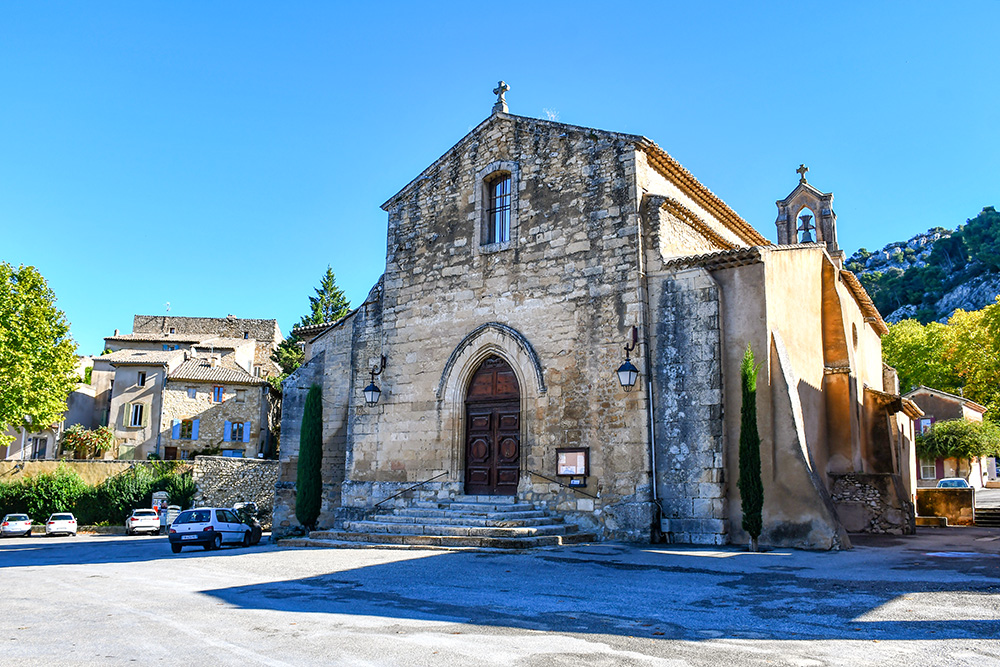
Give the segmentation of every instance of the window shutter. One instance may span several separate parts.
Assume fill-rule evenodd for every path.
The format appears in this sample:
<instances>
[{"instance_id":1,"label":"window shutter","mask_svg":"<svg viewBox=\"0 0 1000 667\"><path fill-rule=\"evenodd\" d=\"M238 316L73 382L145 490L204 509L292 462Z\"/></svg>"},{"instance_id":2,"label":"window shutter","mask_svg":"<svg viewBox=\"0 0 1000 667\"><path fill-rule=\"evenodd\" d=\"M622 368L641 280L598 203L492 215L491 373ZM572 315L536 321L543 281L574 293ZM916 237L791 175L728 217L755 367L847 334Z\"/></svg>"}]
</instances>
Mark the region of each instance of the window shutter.
<instances>
[{"instance_id":1,"label":"window shutter","mask_svg":"<svg viewBox=\"0 0 1000 667\"><path fill-rule=\"evenodd\" d=\"M243 443L249 443L250 441L251 426L251 422L248 421L243 424L244 428L243 437Z\"/></svg>"},{"instance_id":2,"label":"window shutter","mask_svg":"<svg viewBox=\"0 0 1000 667\"><path fill-rule=\"evenodd\" d=\"M142 404L141 417L141 426L145 428L148 424L148 418L150 410L149 411L150 404Z\"/></svg>"},{"instance_id":3,"label":"window shutter","mask_svg":"<svg viewBox=\"0 0 1000 667\"><path fill-rule=\"evenodd\" d=\"M227 442L231 441L231 422L225 420L224 427L224 436L223 440Z\"/></svg>"},{"instance_id":4,"label":"window shutter","mask_svg":"<svg viewBox=\"0 0 1000 667\"><path fill-rule=\"evenodd\" d=\"M132 403L125 403L123 411L122 426L126 427L130 426L131 420L131 413Z\"/></svg>"},{"instance_id":5,"label":"window shutter","mask_svg":"<svg viewBox=\"0 0 1000 667\"><path fill-rule=\"evenodd\" d=\"M173 419L172 422L171 437L175 440L180 439L180 435L181 423L179 419Z\"/></svg>"},{"instance_id":6,"label":"window shutter","mask_svg":"<svg viewBox=\"0 0 1000 667\"><path fill-rule=\"evenodd\" d=\"M199 428L199 419L194 419L192 422L192 431L191 440L198 440Z\"/></svg>"}]
</instances>

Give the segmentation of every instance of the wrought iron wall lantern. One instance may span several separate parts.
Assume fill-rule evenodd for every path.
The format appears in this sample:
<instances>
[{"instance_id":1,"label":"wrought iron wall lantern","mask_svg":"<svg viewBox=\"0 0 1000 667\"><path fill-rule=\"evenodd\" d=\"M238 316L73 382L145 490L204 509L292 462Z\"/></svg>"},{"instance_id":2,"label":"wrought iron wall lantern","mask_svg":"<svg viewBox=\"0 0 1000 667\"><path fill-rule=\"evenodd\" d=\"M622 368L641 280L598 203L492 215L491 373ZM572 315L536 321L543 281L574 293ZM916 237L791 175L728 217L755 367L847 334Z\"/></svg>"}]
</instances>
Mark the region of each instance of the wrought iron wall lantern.
<instances>
[{"instance_id":1,"label":"wrought iron wall lantern","mask_svg":"<svg viewBox=\"0 0 1000 667\"><path fill-rule=\"evenodd\" d=\"M632 342L623 347L626 353L625 362L618 368L617 372L618 378L624 390L628 393L633 388L637 380L639 373L638 369L630 362L630 352L636 348L638 338L637 327L633 326L632 331Z\"/></svg>"},{"instance_id":2,"label":"wrought iron wall lantern","mask_svg":"<svg viewBox=\"0 0 1000 667\"><path fill-rule=\"evenodd\" d=\"M380 389L375 383L375 378L382 373L386 365L386 358L383 354L380 359L380 365L372 367L371 372L371 382L363 391L367 405L374 406L378 403L381 393Z\"/></svg>"}]
</instances>

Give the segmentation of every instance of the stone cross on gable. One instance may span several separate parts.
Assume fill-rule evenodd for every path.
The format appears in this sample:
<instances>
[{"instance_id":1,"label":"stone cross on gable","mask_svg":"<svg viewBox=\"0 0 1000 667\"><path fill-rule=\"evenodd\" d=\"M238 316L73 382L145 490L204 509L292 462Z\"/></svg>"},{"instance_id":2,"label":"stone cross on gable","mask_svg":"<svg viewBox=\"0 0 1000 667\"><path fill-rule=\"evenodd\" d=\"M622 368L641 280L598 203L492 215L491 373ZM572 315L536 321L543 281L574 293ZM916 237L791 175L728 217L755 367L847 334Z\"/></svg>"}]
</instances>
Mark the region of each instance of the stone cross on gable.
<instances>
[{"instance_id":1,"label":"stone cross on gable","mask_svg":"<svg viewBox=\"0 0 1000 667\"><path fill-rule=\"evenodd\" d=\"M807 183L805 175L810 169L803 164L800 164L799 168L795 171L800 175L800 183Z\"/></svg>"},{"instance_id":2,"label":"stone cross on gable","mask_svg":"<svg viewBox=\"0 0 1000 667\"><path fill-rule=\"evenodd\" d=\"M492 92L497 95L497 101L493 108L494 113L499 112L508 113L508 107L505 98L505 93L509 91L510 87L502 80L498 82L498 86Z\"/></svg>"}]
</instances>

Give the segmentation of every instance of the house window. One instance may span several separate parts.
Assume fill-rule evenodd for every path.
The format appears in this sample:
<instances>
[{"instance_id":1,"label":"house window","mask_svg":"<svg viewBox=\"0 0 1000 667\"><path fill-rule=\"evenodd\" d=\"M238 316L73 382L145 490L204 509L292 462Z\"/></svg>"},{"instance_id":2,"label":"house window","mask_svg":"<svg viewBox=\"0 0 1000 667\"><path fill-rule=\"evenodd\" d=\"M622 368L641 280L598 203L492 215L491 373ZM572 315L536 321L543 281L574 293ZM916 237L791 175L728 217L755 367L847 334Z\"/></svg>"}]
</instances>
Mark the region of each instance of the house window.
<instances>
[{"instance_id":1,"label":"house window","mask_svg":"<svg viewBox=\"0 0 1000 667\"><path fill-rule=\"evenodd\" d=\"M241 403L245 401L246 390L241 389L237 389L235 392L236 398L236 402Z\"/></svg>"},{"instance_id":2,"label":"house window","mask_svg":"<svg viewBox=\"0 0 1000 667\"><path fill-rule=\"evenodd\" d=\"M243 339L249 339L249 333L248 331L244 331L243 334Z\"/></svg>"},{"instance_id":3,"label":"house window","mask_svg":"<svg viewBox=\"0 0 1000 667\"><path fill-rule=\"evenodd\" d=\"M178 347L175 343L174 345L168 344L163 344L162 347L163 351L174 351L178 349Z\"/></svg>"},{"instance_id":4,"label":"house window","mask_svg":"<svg viewBox=\"0 0 1000 667\"><path fill-rule=\"evenodd\" d=\"M184 419L186 420L181 420L180 427L180 439L191 439L193 431L193 420L189 419Z\"/></svg>"},{"instance_id":5,"label":"house window","mask_svg":"<svg viewBox=\"0 0 1000 667\"><path fill-rule=\"evenodd\" d=\"M935 461L932 459L922 459L919 460L920 466L920 479L936 479L936 470Z\"/></svg>"},{"instance_id":6,"label":"house window","mask_svg":"<svg viewBox=\"0 0 1000 667\"><path fill-rule=\"evenodd\" d=\"M130 409L129 426L134 427L140 427L144 425L144 405L140 403L134 403L136 404L131 404Z\"/></svg>"},{"instance_id":7,"label":"house window","mask_svg":"<svg viewBox=\"0 0 1000 667\"><path fill-rule=\"evenodd\" d=\"M224 398L224 388L220 386L214 386L213 389L213 402L219 403L223 402Z\"/></svg>"},{"instance_id":8,"label":"house window","mask_svg":"<svg viewBox=\"0 0 1000 667\"><path fill-rule=\"evenodd\" d=\"M231 436L230 441L236 442L240 442L244 441L244 423L240 422L235 422L231 424Z\"/></svg>"},{"instance_id":9,"label":"house window","mask_svg":"<svg viewBox=\"0 0 1000 667\"><path fill-rule=\"evenodd\" d=\"M169 333L172 334L176 333L176 329L174 327L170 327L169 329Z\"/></svg>"},{"instance_id":10,"label":"house window","mask_svg":"<svg viewBox=\"0 0 1000 667\"><path fill-rule=\"evenodd\" d=\"M190 399L195 399L197 394L197 389L192 387L188 387L190 388L187 388L187 397Z\"/></svg>"},{"instance_id":11,"label":"house window","mask_svg":"<svg viewBox=\"0 0 1000 667\"><path fill-rule=\"evenodd\" d=\"M487 190L487 207L483 243L488 244L505 243L510 241L511 203L511 175L507 173L500 173L485 183Z\"/></svg>"},{"instance_id":12,"label":"house window","mask_svg":"<svg viewBox=\"0 0 1000 667\"><path fill-rule=\"evenodd\" d=\"M47 442L47 438L43 437L37 437L32 439L32 446L33 450L30 458L35 459L44 459L46 455Z\"/></svg>"},{"instance_id":13,"label":"house window","mask_svg":"<svg viewBox=\"0 0 1000 667\"><path fill-rule=\"evenodd\" d=\"M141 387L145 386L147 376L146 372L141 372L141 370L138 374L137 385Z\"/></svg>"}]
</instances>

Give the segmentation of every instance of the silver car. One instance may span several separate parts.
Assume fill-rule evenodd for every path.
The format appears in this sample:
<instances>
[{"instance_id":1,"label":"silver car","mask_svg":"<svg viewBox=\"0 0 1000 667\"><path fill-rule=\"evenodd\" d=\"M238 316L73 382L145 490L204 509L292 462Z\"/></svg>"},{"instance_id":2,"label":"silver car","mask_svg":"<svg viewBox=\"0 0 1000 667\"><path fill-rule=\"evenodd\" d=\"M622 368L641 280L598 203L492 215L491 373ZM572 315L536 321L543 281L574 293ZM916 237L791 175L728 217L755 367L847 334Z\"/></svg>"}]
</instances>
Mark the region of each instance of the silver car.
<instances>
[{"instance_id":1,"label":"silver car","mask_svg":"<svg viewBox=\"0 0 1000 667\"><path fill-rule=\"evenodd\" d=\"M73 514L69 513L55 513L50 516L45 526L45 536L61 534L70 535L74 537L77 535L77 521Z\"/></svg>"},{"instance_id":2,"label":"silver car","mask_svg":"<svg viewBox=\"0 0 1000 667\"><path fill-rule=\"evenodd\" d=\"M0 536L30 536L32 528L32 521L26 514L7 514L0 524Z\"/></svg>"}]
</instances>

